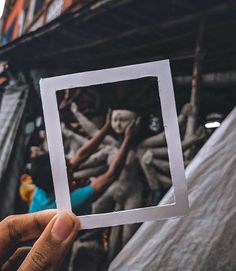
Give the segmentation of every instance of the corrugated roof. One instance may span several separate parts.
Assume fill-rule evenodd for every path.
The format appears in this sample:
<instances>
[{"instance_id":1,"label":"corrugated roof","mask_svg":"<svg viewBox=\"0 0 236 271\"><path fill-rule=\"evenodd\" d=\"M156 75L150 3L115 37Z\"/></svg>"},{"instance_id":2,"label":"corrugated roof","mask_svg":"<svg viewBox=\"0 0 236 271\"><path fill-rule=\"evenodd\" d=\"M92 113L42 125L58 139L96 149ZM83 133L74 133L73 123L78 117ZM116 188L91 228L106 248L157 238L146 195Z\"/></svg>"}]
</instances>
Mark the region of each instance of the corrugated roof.
<instances>
[{"instance_id":1,"label":"corrugated roof","mask_svg":"<svg viewBox=\"0 0 236 271\"><path fill-rule=\"evenodd\" d=\"M94 4L87 5L81 9L73 8L67 13L39 29L24 35L12 42L0 48L0 57L22 68L58 68L73 67L77 71L97 69L169 58L175 63L171 66L177 75L188 74L192 69L192 64L195 56L196 38L202 17L206 19L204 35L204 72L209 72L235 70L235 46L236 40L233 34L236 23L235 16L236 0L228 0L188 1L184 0L178 1L164 0L160 1L152 0L147 2L142 0L124 0L120 1L110 0L108 1L98 1Z\"/></svg>"}]
</instances>

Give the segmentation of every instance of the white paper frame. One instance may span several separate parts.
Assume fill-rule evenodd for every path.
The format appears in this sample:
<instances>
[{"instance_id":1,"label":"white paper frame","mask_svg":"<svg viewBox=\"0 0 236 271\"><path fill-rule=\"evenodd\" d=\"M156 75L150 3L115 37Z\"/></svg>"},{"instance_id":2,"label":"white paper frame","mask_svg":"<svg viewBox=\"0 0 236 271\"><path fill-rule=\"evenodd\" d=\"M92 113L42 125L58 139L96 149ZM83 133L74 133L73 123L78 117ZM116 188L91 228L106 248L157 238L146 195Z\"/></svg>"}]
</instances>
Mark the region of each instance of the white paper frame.
<instances>
[{"instance_id":1,"label":"white paper frame","mask_svg":"<svg viewBox=\"0 0 236 271\"><path fill-rule=\"evenodd\" d=\"M40 80L40 86L45 122L49 151L56 198L56 202L58 211L71 210L70 196L68 182L64 152L60 122L59 114L56 96L56 91L80 87L84 87L148 77L156 77L158 81L159 93L166 138L167 142L170 167L175 198L175 203L162 206L157 206L100 214L81 216L79 218L82 229L87 229L120 225L155 220L160 220L168 218L182 216L188 213L189 209L182 151L176 109L172 80L169 60L164 60L153 62L94 71L71 74L48 78Z\"/></svg>"}]
</instances>

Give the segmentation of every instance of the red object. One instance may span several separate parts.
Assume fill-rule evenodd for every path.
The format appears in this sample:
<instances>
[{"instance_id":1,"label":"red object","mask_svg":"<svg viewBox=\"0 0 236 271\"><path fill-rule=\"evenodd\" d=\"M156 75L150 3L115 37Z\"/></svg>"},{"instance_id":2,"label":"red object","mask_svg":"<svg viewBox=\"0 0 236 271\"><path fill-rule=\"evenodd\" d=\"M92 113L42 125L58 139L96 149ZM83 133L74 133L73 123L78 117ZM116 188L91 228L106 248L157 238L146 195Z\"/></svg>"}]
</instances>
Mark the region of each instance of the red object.
<instances>
[{"instance_id":1,"label":"red object","mask_svg":"<svg viewBox=\"0 0 236 271\"><path fill-rule=\"evenodd\" d=\"M7 78L5 77L0 77L0 85L1 85L7 81Z\"/></svg>"}]
</instances>

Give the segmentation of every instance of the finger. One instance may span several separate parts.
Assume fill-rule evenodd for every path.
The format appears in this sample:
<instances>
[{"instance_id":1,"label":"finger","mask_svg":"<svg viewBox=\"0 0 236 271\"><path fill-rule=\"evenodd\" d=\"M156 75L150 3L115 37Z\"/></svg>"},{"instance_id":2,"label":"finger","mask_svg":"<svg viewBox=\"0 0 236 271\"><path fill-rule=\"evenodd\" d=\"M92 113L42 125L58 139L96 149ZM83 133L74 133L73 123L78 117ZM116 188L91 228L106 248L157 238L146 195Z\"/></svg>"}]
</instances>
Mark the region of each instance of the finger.
<instances>
[{"instance_id":1,"label":"finger","mask_svg":"<svg viewBox=\"0 0 236 271\"><path fill-rule=\"evenodd\" d=\"M137 118L135 118L130 122L133 124L136 122Z\"/></svg>"},{"instance_id":2,"label":"finger","mask_svg":"<svg viewBox=\"0 0 236 271\"><path fill-rule=\"evenodd\" d=\"M23 263L18 270L45 271L53 271L58 270L63 260L77 235L79 228L79 223L77 217L71 213L64 212L59 214L55 217L50 222L41 236L35 244L26 258Z\"/></svg>"},{"instance_id":3,"label":"finger","mask_svg":"<svg viewBox=\"0 0 236 271\"><path fill-rule=\"evenodd\" d=\"M133 119L130 123L128 127L130 128L133 127L136 121L136 119Z\"/></svg>"},{"instance_id":4,"label":"finger","mask_svg":"<svg viewBox=\"0 0 236 271\"><path fill-rule=\"evenodd\" d=\"M51 211L46 211L30 214L11 216L0 222L0 265L5 262L9 255L13 254L16 246L21 243L27 241L34 239L40 236L46 226L49 222L56 214L56 210L49 210Z\"/></svg>"},{"instance_id":5,"label":"finger","mask_svg":"<svg viewBox=\"0 0 236 271\"><path fill-rule=\"evenodd\" d=\"M71 112L75 114L77 111L78 107L76 103L74 101L71 105Z\"/></svg>"},{"instance_id":6,"label":"finger","mask_svg":"<svg viewBox=\"0 0 236 271\"><path fill-rule=\"evenodd\" d=\"M7 261L1 268L1 271L12 271L17 270L24 260L26 256L27 256L30 251L31 248L30 247L26 247L24 248L20 248L16 250L16 251Z\"/></svg>"},{"instance_id":7,"label":"finger","mask_svg":"<svg viewBox=\"0 0 236 271\"><path fill-rule=\"evenodd\" d=\"M108 110L108 115L110 116L112 112L112 109L110 107Z\"/></svg>"},{"instance_id":8,"label":"finger","mask_svg":"<svg viewBox=\"0 0 236 271\"><path fill-rule=\"evenodd\" d=\"M110 121L111 119L112 114L112 110L113 109L109 108L107 114L107 121Z\"/></svg>"}]
</instances>

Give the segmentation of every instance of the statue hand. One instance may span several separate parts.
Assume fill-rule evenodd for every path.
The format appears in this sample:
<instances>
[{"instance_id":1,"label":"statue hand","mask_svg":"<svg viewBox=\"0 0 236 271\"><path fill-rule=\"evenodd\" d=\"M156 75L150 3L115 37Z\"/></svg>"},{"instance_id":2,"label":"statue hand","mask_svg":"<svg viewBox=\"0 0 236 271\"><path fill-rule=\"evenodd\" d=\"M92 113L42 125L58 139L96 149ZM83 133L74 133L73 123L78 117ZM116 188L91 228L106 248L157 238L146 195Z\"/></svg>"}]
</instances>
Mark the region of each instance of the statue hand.
<instances>
[{"instance_id":1,"label":"statue hand","mask_svg":"<svg viewBox=\"0 0 236 271\"><path fill-rule=\"evenodd\" d=\"M108 112L106 116L105 126L108 128L110 128L111 124L112 111L110 107L108 110Z\"/></svg>"},{"instance_id":2,"label":"statue hand","mask_svg":"<svg viewBox=\"0 0 236 271\"><path fill-rule=\"evenodd\" d=\"M188 116L192 115L194 110L193 106L189 103L188 103L184 105L181 110L181 114L182 114L187 117Z\"/></svg>"},{"instance_id":3,"label":"statue hand","mask_svg":"<svg viewBox=\"0 0 236 271\"><path fill-rule=\"evenodd\" d=\"M71 109L70 107L72 113L75 114L78 112L78 106L74 101L71 105Z\"/></svg>"}]
</instances>

